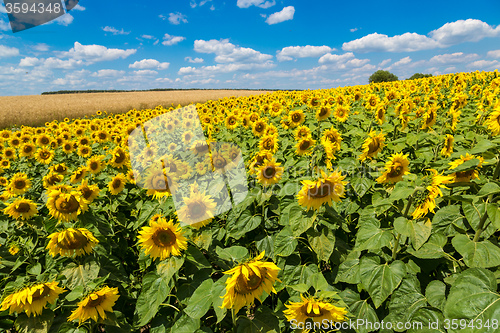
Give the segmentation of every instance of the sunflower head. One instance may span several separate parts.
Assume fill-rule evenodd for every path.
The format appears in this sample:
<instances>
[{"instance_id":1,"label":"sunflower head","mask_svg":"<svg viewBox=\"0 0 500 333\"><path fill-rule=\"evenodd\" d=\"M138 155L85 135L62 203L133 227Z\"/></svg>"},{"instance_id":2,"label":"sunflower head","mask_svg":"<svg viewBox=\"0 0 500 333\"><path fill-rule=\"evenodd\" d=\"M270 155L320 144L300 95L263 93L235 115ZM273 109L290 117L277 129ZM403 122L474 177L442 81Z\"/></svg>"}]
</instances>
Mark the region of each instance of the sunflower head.
<instances>
[{"instance_id":1,"label":"sunflower head","mask_svg":"<svg viewBox=\"0 0 500 333\"><path fill-rule=\"evenodd\" d=\"M49 214L54 217L60 221L64 221L68 222L74 220L76 220L78 215L79 215L87 209L87 205L84 200L83 200L79 191L73 190L67 193L58 189L51 188L48 195L47 206L49 210Z\"/></svg>"},{"instance_id":2,"label":"sunflower head","mask_svg":"<svg viewBox=\"0 0 500 333\"><path fill-rule=\"evenodd\" d=\"M266 160L262 166L258 168L257 177L258 182L259 182L265 186L276 184L280 180L284 170L284 168L280 167L280 163L276 163L274 158L270 160Z\"/></svg>"},{"instance_id":3,"label":"sunflower head","mask_svg":"<svg viewBox=\"0 0 500 333\"><path fill-rule=\"evenodd\" d=\"M331 303L313 296L306 297L301 294L301 302L290 302L290 304L286 304L287 310L283 311L288 321L295 320L298 324L305 325L306 320L311 320L315 323L322 323L324 319L330 322L341 322L346 320L346 316L349 312L343 307L339 307L332 304Z\"/></svg>"},{"instance_id":4,"label":"sunflower head","mask_svg":"<svg viewBox=\"0 0 500 333\"><path fill-rule=\"evenodd\" d=\"M207 195L203 192L195 191L189 191L191 192L189 197L184 197L183 200L184 204L181 209L178 210L178 218L181 222L189 225L194 228L199 228L206 225L211 221L214 216L215 209L217 205L211 196Z\"/></svg>"},{"instance_id":5,"label":"sunflower head","mask_svg":"<svg viewBox=\"0 0 500 333\"><path fill-rule=\"evenodd\" d=\"M47 237L50 239L46 247L51 255L55 257L58 254L65 257L76 256L80 256L91 253L93 249L99 242L90 231L84 228L69 228L63 231L53 233Z\"/></svg>"},{"instance_id":6,"label":"sunflower head","mask_svg":"<svg viewBox=\"0 0 500 333\"><path fill-rule=\"evenodd\" d=\"M21 219L23 220L27 220L31 218L38 213L37 206L33 201L23 198L19 198L7 206L4 210L4 214L8 215L17 220Z\"/></svg>"},{"instance_id":7,"label":"sunflower head","mask_svg":"<svg viewBox=\"0 0 500 333\"><path fill-rule=\"evenodd\" d=\"M346 176L342 176L339 171L334 171L331 175L327 176L322 172L322 177L315 181L306 180L302 182L303 186L297 196L299 204L308 210L312 208L317 210L325 203L331 206L332 201L339 202L344 195L345 186L348 182L344 180Z\"/></svg>"},{"instance_id":8,"label":"sunflower head","mask_svg":"<svg viewBox=\"0 0 500 333\"><path fill-rule=\"evenodd\" d=\"M105 320L107 317L105 312L113 312L112 308L119 297L118 292L118 288L111 288L106 286L87 295L83 300L79 302L77 307L68 318L68 321L78 320L80 323L90 319L94 320L96 322L100 319Z\"/></svg>"},{"instance_id":9,"label":"sunflower head","mask_svg":"<svg viewBox=\"0 0 500 333\"><path fill-rule=\"evenodd\" d=\"M377 178L377 182L382 183L395 183L402 180L404 175L409 174L409 166L408 155L403 155L403 153L393 154L392 156L385 166L385 172L381 176Z\"/></svg>"},{"instance_id":10,"label":"sunflower head","mask_svg":"<svg viewBox=\"0 0 500 333\"><path fill-rule=\"evenodd\" d=\"M158 215L156 219L151 219L148 227L143 227L139 233L140 235L138 236L139 244L144 251L146 255L149 255L153 258L159 258L160 260L164 260L172 255L177 256L181 255L181 251L187 249L187 240L183 235L182 230L179 224L174 224L172 220L168 220Z\"/></svg>"}]
</instances>

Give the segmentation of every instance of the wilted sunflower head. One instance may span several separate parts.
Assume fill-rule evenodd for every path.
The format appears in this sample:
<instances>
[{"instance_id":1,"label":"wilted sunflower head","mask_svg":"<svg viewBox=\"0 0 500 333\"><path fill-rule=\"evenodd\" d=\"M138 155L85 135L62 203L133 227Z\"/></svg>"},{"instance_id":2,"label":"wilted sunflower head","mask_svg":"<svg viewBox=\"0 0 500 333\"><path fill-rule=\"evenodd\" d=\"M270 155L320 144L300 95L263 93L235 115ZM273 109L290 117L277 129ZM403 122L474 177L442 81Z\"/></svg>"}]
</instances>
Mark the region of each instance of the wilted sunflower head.
<instances>
[{"instance_id":1,"label":"wilted sunflower head","mask_svg":"<svg viewBox=\"0 0 500 333\"><path fill-rule=\"evenodd\" d=\"M77 307L68 318L68 321L78 320L80 323L84 322L88 319L91 319L97 322L101 319L103 320L107 319L106 312L113 312L112 308L119 297L118 292L118 288L111 288L106 286L98 290L89 293L83 300L79 302Z\"/></svg>"},{"instance_id":2,"label":"wilted sunflower head","mask_svg":"<svg viewBox=\"0 0 500 333\"><path fill-rule=\"evenodd\" d=\"M343 307L339 307L332 304L331 303L313 296L305 297L301 294L301 302L290 302L290 304L285 304L287 310L283 311L287 320L291 321L294 320L304 326L307 319L311 320L315 323L321 323L325 320L333 323L345 321L348 311Z\"/></svg>"},{"instance_id":3,"label":"wilted sunflower head","mask_svg":"<svg viewBox=\"0 0 500 333\"><path fill-rule=\"evenodd\" d=\"M49 214L60 221L68 222L77 219L77 216L87 209L87 205L82 198L80 192L73 190L69 193L65 193L58 189L51 188L48 195L47 206L49 210Z\"/></svg>"},{"instance_id":4,"label":"wilted sunflower head","mask_svg":"<svg viewBox=\"0 0 500 333\"><path fill-rule=\"evenodd\" d=\"M90 231L84 228L68 228L68 229L58 232L53 233L46 238L49 238L49 242L46 247L54 258L58 254L65 257L80 256L91 253L93 249L99 242Z\"/></svg>"}]
</instances>

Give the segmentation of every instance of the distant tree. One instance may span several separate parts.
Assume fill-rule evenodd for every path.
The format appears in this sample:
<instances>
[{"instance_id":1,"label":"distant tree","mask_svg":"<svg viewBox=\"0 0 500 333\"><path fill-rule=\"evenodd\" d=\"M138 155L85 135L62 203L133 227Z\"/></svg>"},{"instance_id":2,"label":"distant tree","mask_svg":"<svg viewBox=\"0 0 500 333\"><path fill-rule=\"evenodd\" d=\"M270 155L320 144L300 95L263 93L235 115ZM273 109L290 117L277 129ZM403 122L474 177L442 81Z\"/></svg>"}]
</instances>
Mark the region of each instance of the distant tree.
<instances>
[{"instance_id":1,"label":"distant tree","mask_svg":"<svg viewBox=\"0 0 500 333\"><path fill-rule=\"evenodd\" d=\"M407 79L410 80L424 78L428 77L432 77L434 75L430 74L424 74L420 73L416 73L414 74L409 78Z\"/></svg>"},{"instance_id":2,"label":"distant tree","mask_svg":"<svg viewBox=\"0 0 500 333\"><path fill-rule=\"evenodd\" d=\"M369 83L375 83L384 82L397 81L398 77L395 75L387 71L382 70L378 70L369 77Z\"/></svg>"}]
</instances>

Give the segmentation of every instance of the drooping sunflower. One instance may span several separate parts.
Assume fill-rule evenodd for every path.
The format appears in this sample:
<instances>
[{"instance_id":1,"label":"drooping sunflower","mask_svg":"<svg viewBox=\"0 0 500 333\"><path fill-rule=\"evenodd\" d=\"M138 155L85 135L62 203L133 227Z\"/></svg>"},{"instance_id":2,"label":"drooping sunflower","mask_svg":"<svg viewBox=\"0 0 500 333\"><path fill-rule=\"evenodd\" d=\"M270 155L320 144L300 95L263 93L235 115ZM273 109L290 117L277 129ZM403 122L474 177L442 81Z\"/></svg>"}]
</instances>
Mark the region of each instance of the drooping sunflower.
<instances>
[{"instance_id":1,"label":"drooping sunflower","mask_svg":"<svg viewBox=\"0 0 500 333\"><path fill-rule=\"evenodd\" d=\"M54 217L60 221L64 221L68 222L74 220L76 220L78 215L79 215L87 209L87 206L82 197L80 192L75 190L71 190L70 193L66 193L58 189L51 189L48 195L48 199L46 204L49 210L49 214Z\"/></svg>"},{"instance_id":2,"label":"drooping sunflower","mask_svg":"<svg viewBox=\"0 0 500 333\"><path fill-rule=\"evenodd\" d=\"M181 256L181 251L187 249L187 240L184 236L180 224L174 224L172 220L167 220L162 217L157 217L156 220L150 220L148 227L142 227L138 237L139 241L139 245L143 248L146 255L149 255L153 258L158 258L161 260L168 258L172 255L177 256Z\"/></svg>"},{"instance_id":3,"label":"drooping sunflower","mask_svg":"<svg viewBox=\"0 0 500 333\"><path fill-rule=\"evenodd\" d=\"M335 151L340 150L342 139L342 137L339 131L332 126L331 128L324 131L321 140L322 143L327 142L331 143L335 148Z\"/></svg>"},{"instance_id":4,"label":"drooping sunflower","mask_svg":"<svg viewBox=\"0 0 500 333\"><path fill-rule=\"evenodd\" d=\"M498 135L500 132L500 106L499 106L490 114L485 124L490 131L491 131L493 135Z\"/></svg>"},{"instance_id":5,"label":"drooping sunflower","mask_svg":"<svg viewBox=\"0 0 500 333\"><path fill-rule=\"evenodd\" d=\"M54 156L55 156L53 151L47 148L43 147L38 149L35 154L35 157L37 161L43 164L48 164L53 160Z\"/></svg>"},{"instance_id":6,"label":"drooping sunflower","mask_svg":"<svg viewBox=\"0 0 500 333\"><path fill-rule=\"evenodd\" d=\"M445 156L446 157L450 157L453 151L453 147L454 139L453 135L447 134L445 138L444 145L441 151L441 155Z\"/></svg>"},{"instance_id":7,"label":"drooping sunflower","mask_svg":"<svg viewBox=\"0 0 500 333\"><path fill-rule=\"evenodd\" d=\"M366 158L372 159L372 158L377 156L377 154L381 151L384 146L385 137L382 131L378 134L373 130L367 135L369 136L364 142L362 146L363 151L359 158L362 161L366 160Z\"/></svg>"},{"instance_id":8,"label":"drooping sunflower","mask_svg":"<svg viewBox=\"0 0 500 333\"><path fill-rule=\"evenodd\" d=\"M49 241L46 247L54 258L58 254L64 257L79 256L91 253L93 249L99 242L90 231L84 228L69 228L59 232L54 232L47 237Z\"/></svg>"},{"instance_id":9,"label":"drooping sunflower","mask_svg":"<svg viewBox=\"0 0 500 333\"><path fill-rule=\"evenodd\" d=\"M223 273L232 276L226 280L226 292L223 298L222 308L234 309L234 313L237 313L242 307L252 305L256 299L260 298L265 293L269 294L272 292L276 293L273 284L279 280L277 276L280 269L272 262L261 261L266 253L264 251L256 257L229 270Z\"/></svg>"},{"instance_id":10,"label":"drooping sunflower","mask_svg":"<svg viewBox=\"0 0 500 333\"><path fill-rule=\"evenodd\" d=\"M284 170L284 168L280 166L280 163L276 163L275 159L274 159L264 161L264 164L258 168L257 177L258 182L265 186L269 186L275 184L280 180Z\"/></svg>"},{"instance_id":11,"label":"drooping sunflower","mask_svg":"<svg viewBox=\"0 0 500 333\"><path fill-rule=\"evenodd\" d=\"M412 214L412 218L416 219L420 218L424 216L429 212L434 212L436 205L435 199L439 196L443 196L441 188L446 188L445 184L453 182L453 176L446 176L439 174L437 170L433 169L428 169L431 173L431 178L428 182L429 186L426 186L425 190L418 195L414 195L415 205L415 209Z\"/></svg>"},{"instance_id":12,"label":"drooping sunflower","mask_svg":"<svg viewBox=\"0 0 500 333\"><path fill-rule=\"evenodd\" d=\"M433 106L432 106L424 113L423 117L423 121L421 129L425 129L430 128L436 123L437 117L437 107Z\"/></svg>"},{"instance_id":13,"label":"drooping sunflower","mask_svg":"<svg viewBox=\"0 0 500 333\"><path fill-rule=\"evenodd\" d=\"M108 184L108 189L112 195L116 195L121 192L124 188L127 180L126 179L125 175L122 173L118 173Z\"/></svg>"},{"instance_id":14,"label":"drooping sunflower","mask_svg":"<svg viewBox=\"0 0 500 333\"><path fill-rule=\"evenodd\" d=\"M74 172L70 178L70 182L73 184L81 182L85 177L87 175L88 171L86 166L81 166Z\"/></svg>"},{"instance_id":15,"label":"drooping sunflower","mask_svg":"<svg viewBox=\"0 0 500 333\"><path fill-rule=\"evenodd\" d=\"M404 175L409 174L409 166L408 155L403 155L403 153L398 153L392 155L390 159L386 163L385 168L385 172L381 176L376 179L377 182L382 183L395 183L402 180Z\"/></svg>"},{"instance_id":16,"label":"drooping sunflower","mask_svg":"<svg viewBox=\"0 0 500 333\"><path fill-rule=\"evenodd\" d=\"M321 323L325 320L332 323L342 322L346 320L346 316L349 312L343 307L339 307L332 304L321 299L319 299L313 296L305 297L301 294L301 302L290 302L290 304L285 304L287 310L282 311L289 322L293 320L300 326L305 326L306 320L310 319L315 323Z\"/></svg>"},{"instance_id":17,"label":"drooping sunflower","mask_svg":"<svg viewBox=\"0 0 500 333\"><path fill-rule=\"evenodd\" d=\"M98 196L100 190L98 186L94 184L89 186L88 181L89 180L84 180L81 185L77 186L77 190L80 191L82 197L88 205L92 203Z\"/></svg>"},{"instance_id":18,"label":"drooping sunflower","mask_svg":"<svg viewBox=\"0 0 500 333\"><path fill-rule=\"evenodd\" d=\"M78 320L79 322L83 322L89 319L91 319L97 322L101 317L104 321L107 317L105 312L113 312L112 308L119 297L118 288L111 288L106 286L98 290L92 292L79 302L77 307L68 318L68 321Z\"/></svg>"},{"instance_id":19,"label":"drooping sunflower","mask_svg":"<svg viewBox=\"0 0 500 333\"><path fill-rule=\"evenodd\" d=\"M178 217L179 221L189 225L194 228L199 228L206 225L211 221L214 216L215 209L217 205L214 201L210 195L206 195L204 192L192 191L191 190L190 197L183 197L184 205L182 208L178 210Z\"/></svg>"},{"instance_id":20,"label":"drooping sunflower","mask_svg":"<svg viewBox=\"0 0 500 333\"><path fill-rule=\"evenodd\" d=\"M31 200L21 198L17 199L6 207L3 212L7 215L17 220L21 219L26 221L38 213L37 207L35 203Z\"/></svg>"},{"instance_id":21,"label":"drooping sunflower","mask_svg":"<svg viewBox=\"0 0 500 333\"><path fill-rule=\"evenodd\" d=\"M11 193L18 195L21 195L25 193L30 189L32 184L31 181L25 173L16 173L11 179L9 184L8 189Z\"/></svg>"},{"instance_id":22,"label":"drooping sunflower","mask_svg":"<svg viewBox=\"0 0 500 333\"><path fill-rule=\"evenodd\" d=\"M296 151L295 153L300 156L305 155L310 155L312 152L312 147L316 144L316 140L315 140L310 137L307 137L302 139L295 145Z\"/></svg>"},{"instance_id":23,"label":"drooping sunflower","mask_svg":"<svg viewBox=\"0 0 500 333\"><path fill-rule=\"evenodd\" d=\"M348 182L344 180L346 176L342 176L339 171L335 171L330 175L328 176L321 170L321 176L317 181L307 180L302 181L303 186L297 195L298 203L309 210L312 208L317 210L325 203L331 206L332 201L340 202L342 197L344 197L344 187Z\"/></svg>"},{"instance_id":24,"label":"drooping sunflower","mask_svg":"<svg viewBox=\"0 0 500 333\"><path fill-rule=\"evenodd\" d=\"M463 171L455 172L450 176L454 176L454 182L469 182L470 180L478 178L479 174L478 169L482 167L482 163L484 162L484 158L480 156L471 155L468 153L466 153L466 156L461 155L459 159L456 160L449 163L450 167L449 170L452 170L463 164L465 162L474 159L479 159L478 165L474 168L467 170Z\"/></svg>"},{"instance_id":25,"label":"drooping sunflower","mask_svg":"<svg viewBox=\"0 0 500 333\"><path fill-rule=\"evenodd\" d=\"M385 115L386 112L385 107L384 105L381 105L377 107L375 113L375 119L379 125L382 125L385 121L386 120Z\"/></svg>"},{"instance_id":26,"label":"drooping sunflower","mask_svg":"<svg viewBox=\"0 0 500 333\"><path fill-rule=\"evenodd\" d=\"M265 135L260 139L259 143L259 147L260 151L262 151L266 150L272 152L270 153L275 153L278 149L279 148L278 137L277 135Z\"/></svg>"},{"instance_id":27,"label":"drooping sunflower","mask_svg":"<svg viewBox=\"0 0 500 333\"><path fill-rule=\"evenodd\" d=\"M65 289L58 286L58 280L53 282L49 282L37 284L27 287L5 297L0 306L0 312L9 309L9 313L17 312L19 314L25 311L28 317L40 315L47 304L54 304L58 298L60 294L66 291Z\"/></svg>"}]
</instances>

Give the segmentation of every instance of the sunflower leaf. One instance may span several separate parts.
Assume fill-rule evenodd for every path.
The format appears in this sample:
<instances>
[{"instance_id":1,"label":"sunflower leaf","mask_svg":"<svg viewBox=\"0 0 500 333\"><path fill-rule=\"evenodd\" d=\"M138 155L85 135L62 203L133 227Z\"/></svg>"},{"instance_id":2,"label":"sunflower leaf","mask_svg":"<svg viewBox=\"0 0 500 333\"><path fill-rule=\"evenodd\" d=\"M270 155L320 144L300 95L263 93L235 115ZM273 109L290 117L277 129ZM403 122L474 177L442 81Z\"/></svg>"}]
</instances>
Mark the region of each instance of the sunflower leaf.
<instances>
[{"instance_id":1,"label":"sunflower leaf","mask_svg":"<svg viewBox=\"0 0 500 333\"><path fill-rule=\"evenodd\" d=\"M144 326L157 314L160 304L164 302L173 286L170 282L170 278L168 280L154 272L149 272L143 277L142 284L142 290L137 300L135 309L134 320L137 324L137 326Z\"/></svg>"}]
</instances>

